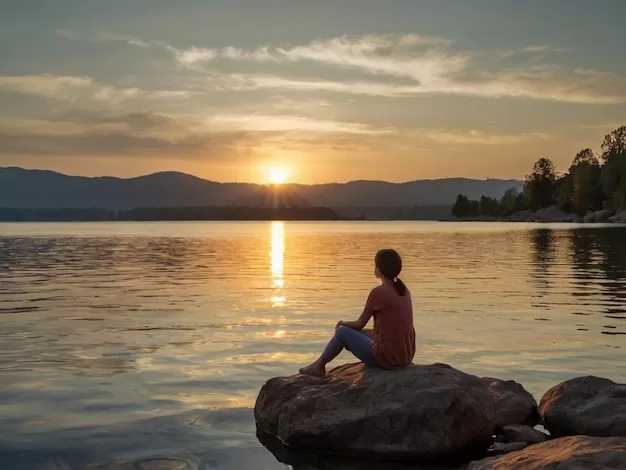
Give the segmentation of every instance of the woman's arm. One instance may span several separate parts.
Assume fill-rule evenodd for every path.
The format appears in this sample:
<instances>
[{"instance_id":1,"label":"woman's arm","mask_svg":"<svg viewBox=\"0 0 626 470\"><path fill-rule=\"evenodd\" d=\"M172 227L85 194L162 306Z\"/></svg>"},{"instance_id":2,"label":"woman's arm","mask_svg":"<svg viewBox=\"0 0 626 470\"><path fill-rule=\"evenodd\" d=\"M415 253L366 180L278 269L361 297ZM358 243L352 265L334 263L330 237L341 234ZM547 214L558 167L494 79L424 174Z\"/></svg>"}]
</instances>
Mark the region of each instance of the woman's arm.
<instances>
[{"instance_id":1,"label":"woman's arm","mask_svg":"<svg viewBox=\"0 0 626 470\"><path fill-rule=\"evenodd\" d=\"M373 314L373 310L366 307L363 311L359 318L355 321L350 321L346 322L342 321L338 322L336 326L337 328L340 326L345 326L352 329L360 331L366 326Z\"/></svg>"}]
</instances>

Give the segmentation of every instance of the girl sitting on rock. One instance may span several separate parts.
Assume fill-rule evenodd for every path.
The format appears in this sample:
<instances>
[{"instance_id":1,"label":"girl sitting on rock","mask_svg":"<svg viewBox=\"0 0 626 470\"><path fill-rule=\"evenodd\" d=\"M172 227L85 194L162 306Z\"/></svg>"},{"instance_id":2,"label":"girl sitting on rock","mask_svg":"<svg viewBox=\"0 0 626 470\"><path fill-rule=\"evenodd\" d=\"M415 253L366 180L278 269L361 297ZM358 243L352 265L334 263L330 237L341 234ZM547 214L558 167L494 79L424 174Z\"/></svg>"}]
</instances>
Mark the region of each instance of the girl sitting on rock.
<instances>
[{"instance_id":1,"label":"girl sitting on rock","mask_svg":"<svg viewBox=\"0 0 626 470\"><path fill-rule=\"evenodd\" d=\"M300 370L301 374L324 376L326 372L325 366L336 357L345 347L365 364L386 369L396 369L405 367L411 364L415 353L415 335L411 295L405 284L398 277L402 268L402 260L398 253L391 249L379 250L375 257L375 275L382 283L370 291L362 315L355 321L339 321L336 326L334 335L320 356L316 361ZM363 329L373 315L374 319L373 335L365 333Z\"/></svg>"}]
</instances>

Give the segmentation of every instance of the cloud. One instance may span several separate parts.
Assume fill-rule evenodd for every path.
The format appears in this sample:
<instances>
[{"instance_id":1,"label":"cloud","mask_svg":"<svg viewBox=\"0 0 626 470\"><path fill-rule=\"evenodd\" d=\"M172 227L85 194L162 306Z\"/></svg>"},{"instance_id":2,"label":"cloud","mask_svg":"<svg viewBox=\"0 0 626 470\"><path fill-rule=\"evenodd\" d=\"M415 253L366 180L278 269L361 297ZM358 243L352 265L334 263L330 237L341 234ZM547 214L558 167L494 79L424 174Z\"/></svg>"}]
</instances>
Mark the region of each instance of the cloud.
<instances>
[{"instance_id":1,"label":"cloud","mask_svg":"<svg viewBox=\"0 0 626 470\"><path fill-rule=\"evenodd\" d=\"M107 32L98 32L86 34L71 30L57 30L55 34L66 39L80 41L87 41L96 43L111 42L119 42L146 49L156 46L166 47L171 50L174 49L166 43L161 41L146 41L129 35Z\"/></svg>"},{"instance_id":2,"label":"cloud","mask_svg":"<svg viewBox=\"0 0 626 470\"><path fill-rule=\"evenodd\" d=\"M159 158L175 157L188 159L209 158L227 160L238 153L251 153L260 148L286 144L317 147L345 141L355 134L364 137L393 133L388 129L377 129L361 124L307 119L296 116L218 115L211 118L195 115L169 115L151 112L118 113L81 109L72 109L56 114L52 119L34 119L0 118L0 154L11 156L141 156Z\"/></svg>"},{"instance_id":3,"label":"cloud","mask_svg":"<svg viewBox=\"0 0 626 470\"><path fill-rule=\"evenodd\" d=\"M217 128L238 128L253 131L298 131L314 133L328 133L377 135L390 134L396 131L390 128L384 129L375 128L366 124L354 123L349 123L326 120L311 119L306 117L285 115L268 115L246 114L244 115L218 115L210 119L210 126Z\"/></svg>"},{"instance_id":4,"label":"cloud","mask_svg":"<svg viewBox=\"0 0 626 470\"><path fill-rule=\"evenodd\" d=\"M481 54L451 51L449 41L412 35L388 36L369 36L359 37L341 37L324 40L317 40L305 45L289 47L273 47L265 46L251 50L233 48L213 49L190 48L189 55L179 52L186 59L180 65L195 66L207 60L213 62L221 60L250 61L265 63L287 63L309 62L359 71L370 77L379 77L378 81L364 80L351 82L295 77L289 78L266 74L235 74L219 77L213 68L208 74L215 84L221 79L226 88L237 90L284 88L296 91L325 91L393 97L428 94L443 94L500 98L523 98L576 103L619 104L626 102L626 77L604 72L575 70L571 73L554 66L511 69L507 68L489 72L477 66L476 59ZM534 53L556 49L549 46L527 46L523 52Z\"/></svg>"},{"instance_id":5,"label":"cloud","mask_svg":"<svg viewBox=\"0 0 626 470\"><path fill-rule=\"evenodd\" d=\"M162 41L147 41L127 35L111 33L94 33L87 39L100 42L121 41L140 48L159 47L171 52L178 66L206 74L210 89L238 91L277 89L305 92L328 92L387 97L401 97L425 95L455 95L491 98L514 98L588 104L626 104L626 78L612 73L589 70L577 70L569 71L553 65L513 68L495 62L486 67L478 61L485 58L484 51L457 51L452 42L444 38L423 36L416 34L347 36L319 39L300 45L264 45L250 49L232 47L214 48L199 47L177 48ZM327 70L323 78L295 76L281 76L270 73L242 74L225 74L218 71L220 61L252 62L268 67L306 62L320 66L347 69L364 74L364 80L329 80ZM520 50L494 56L492 60L508 58L517 54L538 54L565 50L549 45L530 45ZM74 39L85 38L76 32L60 31L60 35Z\"/></svg>"},{"instance_id":6,"label":"cloud","mask_svg":"<svg viewBox=\"0 0 626 470\"><path fill-rule=\"evenodd\" d=\"M361 37L353 37L343 36L326 40L317 40L306 45L290 47L273 47L265 46L252 50L247 50L230 47L219 49L205 49L194 47L177 54L180 64L188 66L217 59L248 60L263 62L296 62L309 61L366 71L372 74L379 74L412 79L420 83L432 81L463 70L466 66L469 56L462 54L431 50L422 51L418 55L414 49L419 46L448 44L446 40L435 38L424 38L417 35L383 36L370 35Z\"/></svg>"},{"instance_id":7,"label":"cloud","mask_svg":"<svg viewBox=\"0 0 626 470\"><path fill-rule=\"evenodd\" d=\"M190 159L205 158L226 158L236 152L236 148L247 142L254 146L255 136L244 131L211 131L191 117L175 117L152 113L113 114L91 110L68 112L53 120L0 119L0 154L11 156L73 156L88 157L95 156L169 158L174 157Z\"/></svg>"},{"instance_id":8,"label":"cloud","mask_svg":"<svg viewBox=\"0 0 626 470\"><path fill-rule=\"evenodd\" d=\"M43 75L17 76L0 76L0 91L20 93L33 94L53 98L71 98L76 92L86 90L94 85L93 81L90 77L68 76L60 76L45 74Z\"/></svg>"},{"instance_id":9,"label":"cloud","mask_svg":"<svg viewBox=\"0 0 626 470\"><path fill-rule=\"evenodd\" d=\"M424 95L445 95L472 96L496 99L501 98L533 99L581 104L617 104L626 103L626 78L612 74L601 74L597 72L576 71L567 79L557 73L525 70L509 70L498 74L483 74L461 80L444 82L428 86L369 81L344 81L322 80L310 78L298 78L259 74L224 74L214 73L207 75L206 88L212 90L246 91L259 90L268 90L302 92L326 92L397 98Z\"/></svg>"},{"instance_id":10,"label":"cloud","mask_svg":"<svg viewBox=\"0 0 626 470\"><path fill-rule=\"evenodd\" d=\"M0 76L0 91L36 95L58 100L67 100L71 101L84 100L102 102L109 104L122 102L131 99L182 99L191 96L194 92L185 90L149 90L131 87L119 87L98 83L90 77L82 76L61 76L48 74L40 75Z\"/></svg>"},{"instance_id":11,"label":"cloud","mask_svg":"<svg viewBox=\"0 0 626 470\"><path fill-rule=\"evenodd\" d=\"M535 140L544 140L552 138L551 135L543 133L525 133L511 134L493 133L476 130L453 130L440 129L436 130L425 130L417 131L417 135L443 144L494 145L507 145L520 143Z\"/></svg>"},{"instance_id":12,"label":"cloud","mask_svg":"<svg viewBox=\"0 0 626 470\"><path fill-rule=\"evenodd\" d=\"M567 50L564 48L559 48L549 45L529 45L523 49L523 52L528 53L554 52L564 52Z\"/></svg>"},{"instance_id":13,"label":"cloud","mask_svg":"<svg viewBox=\"0 0 626 470\"><path fill-rule=\"evenodd\" d=\"M175 51L176 57L178 61L181 65L190 66L195 64L199 62L205 62L213 60L218 56L217 52L209 49L204 49L193 47L183 51Z\"/></svg>"}]
</instances>

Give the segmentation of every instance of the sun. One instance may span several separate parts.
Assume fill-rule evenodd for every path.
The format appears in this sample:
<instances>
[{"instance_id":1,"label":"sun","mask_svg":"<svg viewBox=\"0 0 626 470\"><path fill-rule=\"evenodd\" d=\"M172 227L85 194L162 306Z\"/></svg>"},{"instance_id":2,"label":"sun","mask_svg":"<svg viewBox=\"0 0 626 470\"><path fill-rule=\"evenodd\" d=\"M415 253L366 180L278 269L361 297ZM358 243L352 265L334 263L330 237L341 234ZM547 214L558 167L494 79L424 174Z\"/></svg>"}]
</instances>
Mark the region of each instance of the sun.
<instances>
[{"instance_id":1,"label":"sun","mask_svg":"<svg viewBox=\"0 0 626 470\"><path fill-rule=\"evenodd\" d=\"M287 182L289 176L289 172L286 167L278 166L271 166L268 171L268 175L270 183L278 185L283 184Z\"/></svg>"}]
</instances>

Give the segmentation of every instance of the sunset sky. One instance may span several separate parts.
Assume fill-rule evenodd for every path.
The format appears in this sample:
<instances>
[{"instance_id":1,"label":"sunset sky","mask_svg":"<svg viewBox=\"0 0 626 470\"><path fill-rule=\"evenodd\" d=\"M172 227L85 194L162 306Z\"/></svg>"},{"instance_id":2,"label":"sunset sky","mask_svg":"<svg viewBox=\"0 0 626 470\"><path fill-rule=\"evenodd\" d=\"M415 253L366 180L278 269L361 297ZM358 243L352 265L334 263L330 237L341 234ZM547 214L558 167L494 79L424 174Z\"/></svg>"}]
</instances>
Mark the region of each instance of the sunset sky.
<instances>
[{"instance_id":1,"label":"sunset sky","mask_svg":"<svg viewBox=\"0 0 626 470\"><path fill-rule=\"evenodd\" d=\"M541 155L551 158L564 171L578 150L586 147L599 148L603 135L626 122L626 1L618 0L113 0L2 0L0 8L0 165L51 169L70 174L132 176L163 170L182 171L213 180L265 182L271 169L288 167L290 180L305 183L373 179L395 181L456 176L522 178Z\"/></svg>"}]
</instances>

